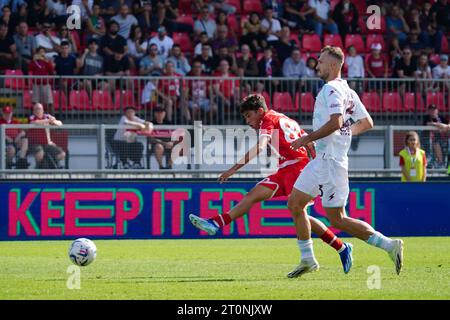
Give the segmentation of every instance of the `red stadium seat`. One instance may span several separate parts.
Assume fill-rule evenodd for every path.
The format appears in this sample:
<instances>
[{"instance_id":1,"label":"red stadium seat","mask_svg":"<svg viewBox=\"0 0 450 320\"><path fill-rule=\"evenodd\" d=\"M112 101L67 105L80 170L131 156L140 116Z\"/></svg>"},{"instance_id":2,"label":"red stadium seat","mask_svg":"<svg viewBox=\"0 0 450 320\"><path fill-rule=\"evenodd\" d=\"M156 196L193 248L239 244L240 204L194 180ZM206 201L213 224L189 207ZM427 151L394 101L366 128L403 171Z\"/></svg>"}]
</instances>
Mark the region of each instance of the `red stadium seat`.
<instances>
[{"instance_id":1,"label":"red stadium seat","mask_svg":"<svg viewBox=\"0 0 450 320\"><path fill-rule=\"evenodd\" d=\"M441 92L428 92L426 96L426 107L427 107L432 104L436 105L439 110L442 111L448 111L448 104L445 103L445 98L443 93Z\"/></svg>"},{"instance_id":2,"label":"red stadium seat","mask_svg":"<svg viewBox=\"0 0 450 320\"><path fill-rule=\"evenodd\" d=\"M301 58L306 64L307 59L310 57L312 57L316 59L317 61L318 59L318 55L314 53L310 53L309 52L305 53L302 53Z\"/></svg>"},{"instance_id":3,"label":"red stadium seat","mask_svg":"<svg viewBox=\"0 0 450 320\"><path fill-rule=\"evenodd\" d=\"M382 110L380 97L379 97L378 93L374 92L364 92L361 97L361 101L369 112L381 112Z\"/></svg>"},{"instance_id":4,"label":"red stadium seat","mask_svg":"<svg viewBox=\"0 0 450 320\"><path fill-rule=\"evenodd\" d=\"M379 34L371 34L366 36L366 51L371 51L371 45L374 43L380 43L382 46L382 52L387 52L387 47L383 36Z\"/></svg>"},{"instance_id":5,"label":"red stadium seat","mask_svg":"<svg viewBox=\"0 0 450 320\"><path fill-rule=\"evenodd\" d=\"M343 45L341 36L338 34L335 35L331 34L325 34L324 37L323 46L327 46L328 45L333 46L337 46L343 49L344 47Z\"/></svg>"},{"instance_id":6,"label":"red stadium seat","mask_svg":"<svg viewBox=\"0 0 450 320\"><path fill-rule=\"evenodd\" d=\"M191 0L179 0L178 7L179 11L182 12L186 14L191 14L193 10L192 11L192 7L193 1Z\"/></svg>"},{"instance_id":7,"label":"red stadium seat","mask_svg":"<svg viewBox=\"0 0 450 320\"><path fill-rule=\"evenodd\" d=\"M193 15L180 14L176 19L175 21L178 23L181 23L189 25L194 26L194 20L192 16Z\"/></svg>"},{"instance_id":8,"label":"red stadium seat","mask_svg":"<svg viewBox=\"0 0 450 320\"><path fill-rule=\"evenodd\" d=\"M273 109L277 111L287 112L291 111L295 111L292 97L289 92L275 92L273 95Z\"/></svg>"},{"instance_id":9,"label":"red stadium seat","mask_svg":"<svg viewBox=\"0 0 450 320\"><path fill-rule=\"evenodd\" d=\"M86 91L84 90L72 90L69 95L69 106L77 110L92 110L92 106L90 104L88 95Z\"/></svg>"},{"instance_id":10,"label":"red stadium seat","mask_svg":"<svg viewBox=\"0 0 450 320\"><path fill-rule=\"evenodd\" d=\"M406 92L404 95L404 105L403 109L406 111L410 112L425 111L424 104L423 100L420 94L416 96L415 92Z\"/></svg>"},{"instance_id":11,"label":"red stadium seat","mask_svg":"<svg viewBox=\"0 0 450 320\"><path fill-rule=\"evenodd\" d=\"M172 37L174 44L179 44L182 52L185 53L193 53L194 49L194 48L188 33L173 33L173 37Z\"/></svg>"},{"instance_id":12,"label":"red stadium seat","mask_svg":"<svg viewBox=\"0 0 450 320\"><path fill-rule=\"evenodd\" d=\"M133 106L137 107L136 99L135 98L132 90L116 90L115 93L115 97L114 108L117 110L123 110L125 106L126 107L129 106Z\"/></svg>"},{"instance_id":13,"label":"red stadium seat","mask_svg":"<svg viewBox=\"0 0 450 320\"><path fill-rule=\"evenodd\" d=\"M240 0L227 0L224 2L230 5L231 5L236 8L236 12L234 13L239 14L241 14L242 13L241 2Z\"/></svg>"},{"instance_id":14,"label":"red stadium seat","mask_svg":"<svg viewBox=\"0 0 450 320\"><path fill-rule=\"evenodd\" d=\"M114 105L110 94L108 91L100 90L95 90L93 91L92 100L92 105L94 109L101 110L112 110L114 109Z\"/></svg>"},{"instance_id":15,"label":"red stadium seat","mask_svg":"<svg viewBox=\"0 0 450 320\"><path fill-rule=\"evenodd\" d=\"M445 35L443 35L441 42L441 52L444 53L450 53L450 49L448 41Z\"/></svg>"},{"instance_id":16,"label":"red stadium seat","mask_svg":"<svg viewBox=\"0 0 450 320\"><path fill-rule=\"evenodd\" d=\"M265 100L267 106L270 110L272 108L270 96L266 91L264 91L260 93L255 92L254 94L259 94L263 96Z\"/></svg>"},{"instance_id":17,"label":"red stadium seat","mask_svg":"<svg viewBox=\"0 0 450 320\"><path fill-rule=\"evenodd\" d=\"M235 33L236 34L240 36L241 32L239 23L237 19L236 15L232 14L233 15L228 15L227 20L229 28L229 29L234 31Z\"/></svg>"},{"instance_id":18,"label":"red stadium seat","mask_svg":"<svg viewBox=\"0 0 450 320\"><path fill-rule=\"evenodd\" d=\"M28 109L32 109L32 102L33 104L32 97L32 90L26 90L24 91L23 92L23 108Z\"/></svg>"},{"instance_id":19,"label":"red stadium seat","mask_svg":"<svg viewBox=\"0 0 450 320\"><path fill-rule=\"evenodd\" d=\"M365 46L361 35L359 34L347 34L345 38L345 48L346 50L349 46L353 45L357 51L357 52L362 53L360 52L365 52Z\"/></svg>"},{"instance_id":20,"label":"red stadium seat","mask_svg":"<svg viewBox=\"0 0 450 320\"><path fill-rule=\"evenodd\" d=\"M297 47L300 48L301 48L299 37L299 32L293 31L291 31L289 38L289 40L294 40L294 43L295 41Z\"/></svg>"},{"instance_id":21,"label":"red stadium seat","mask_svg":"<svg viewBox=\"0 0 450 320\"><path fill-rule=\"evenodd\" d=\"M315 100L311 92L307 92L299 93L300 92L296 93L295 102L296 110L302 109L300 110L303 112L313 112Z\"/></svg>"},{"instance_id":22,"label":"red stadium seat","mask_svg":"<svg viewBox=\"0 0 450 320\"><path fill-rule=\"evenodd\" d=\"M26 83L24 78L19 76L24 76L22 70L18 69L14 70L15 69L8 69L10 70L5 70L5 88L10 88L16 90L21 90L26 89ZM17 76L19 77L12 77L10 76Z\"/></svg>"},{"instance_id":23,"label":"red stadium seat","mask_svg":"<svg viewBox=\"0 0 450 320\"><path fill-rule=\"evenodd\" d=\"M332 11L334 11L334 9L336 6L341 0L331 0L330 3L331 12Z\"/></svg>"},{"instance_id":24,"label":"red stadium seat","mask_svg":"<svg viewBox=\"0 0 450 320\"><path fill-rule=\"evenodd\" d=\"M55 110L60 110L64 111L68 110L72 110L72 108L71 107L67 105L67 99L66 95L63 90L52 90L52 94L54 105Z\"/></svg>"},{"instance_id":25,"label":"red stadium seat","mask_svg":"<svg viewBox=\"0 0 450 320\"><path fill-rule=\"evenodd\" d=\"M317 34L304 34L302 38L302 51L305 52L320 52L322 48L322 44L320 38Z\"/></svg>"},{"instance_id":26,"label":"red stadium seat","mask_svg":"<svg viewBox=\"0 0 450 320\"><path fill-rule=\"evenodd\" d=\"M383 107L383 111L392 112L399 112L403 111L403 105L401 97L399 93L397 92L384 92L383 95L383 104L382 102Z\"/></svg>"},{"instance_id":27,"label":"red stadium seat","mask_svg":"<svg viewBox=\"0 0 450 320\"><path fill-rule=\"evenodd\" d=\"M357 9L359 13L359 15L366 15L367 5L365 0L353 0L352 2L355 6Z\"/></svg>"},{"instance_id":28,"label":"red stadium seat","mask_svg":"<svg viewBox=\"0 0 450 320\"><path fill-rule=\"evenodd\" d=\"M263 13L263 9L262 4L260 0L244 0L243 5L243 13L249 14L253 12L258 12L256 13L262 14Z\"/></svg>"},{"instance_id":29,"label":"red stadium seat","mask_svg":"<svg viewBox=\"0 0 450 320\"><path fill-rule=\"evenodd\" d=\"M359 16L358 21L358 27L359 27L361 31L359 32L362 34L367 34L367 29L366 22L364 20L363 16Z\"/></svg>"},{"instance_id":30,"label":"red stadium seat","mask_svg":"<svg viewBox=\"0 0 450 320\"><path fill-rule=\"evenodd\" d=\"M431 54L429 58L429 62L430 61L437 65L440 64L440 55L438 54Z\"/></svg>"}]
</instances>

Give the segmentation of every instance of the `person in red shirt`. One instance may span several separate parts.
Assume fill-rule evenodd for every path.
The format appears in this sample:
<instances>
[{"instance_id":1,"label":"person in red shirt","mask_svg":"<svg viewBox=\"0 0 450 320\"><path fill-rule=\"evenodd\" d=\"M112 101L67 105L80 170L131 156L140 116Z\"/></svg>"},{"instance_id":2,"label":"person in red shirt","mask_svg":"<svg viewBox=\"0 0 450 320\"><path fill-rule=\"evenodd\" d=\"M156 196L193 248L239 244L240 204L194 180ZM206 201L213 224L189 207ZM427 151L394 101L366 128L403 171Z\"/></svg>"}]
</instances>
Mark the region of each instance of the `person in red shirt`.
<instances>
[{"instance_id":1,"label":"person in red shirt","mask_svg":"<svg viewBox=\"0 0 450 320\"><path fill-rule=\"evenodd\" d=\"M30 149L32 149L36 160L36 168L43 168L48 169L53 168L55 169L60 167L58 163L66 158L66 154L63 149L55 144L52 140L50 130L49 128L41 129L36 129L28 129L28 137L30 141ZM44 106L40 103L35 103L33 106L33 114L29 116L28 120L29 124L34 124L48 126L62 126L63 123L50 114L44 112ZM42 166L42 162L49 162L49 165ZM51 155L52 160L47 156ZM41 150L38 153L37 150Z\"/></svg>"},{"instance_id":2,"label":"person in red shirt","mask_svg":"<svg viewBox=\"0 0 450 320\"><path fill-rule=\"evenodd\" d=\"M42 77L37 77L32 79L33 84L32 89L32 102L34 103L38 102L43 104L52 114L53 112L53 100L51 84L53 79ZM53 62L46 58L46 53L45 48L39 47L28 67L29 74L33 76L47 76L54 75L55 71Z\"/></svg>"},{"instance_id":3,"label":"person in red shirt","mask_svg":"<svg viewBox=\"0 0 450 320\"><path fill-rule=\"evenodd\" d=\"M197 78L189 81L188 89L189 107L192 112L192 116L194 120L200 120L201 116L201 112L203 111L208 120L209 123L213 123L213 119L217 113L217 107L211 98L212 96L212 88L210 80L199 78L203 76L202 69L202 65L200 61L194 61L190 76Z\"/></svg>"},{"instance_id":4,"label":"person in red shirt","mask_svg":"<svg viewBox=\"0 0 450 320\"><path fill-rule=\"evenodd\" d=\"M267 108L264 97L258 94L251 94L244 99L240 107L240 111L248 125L259 132L258 144L248 151L242 160L218 177L220 183L227 181L230 177L269 146L279 159L278 171L262 180L235 206L228 212L214 216L207 220L193 214L189 215L190 220L194 226L210 235L215 235L219 229L229 224L233 221L245 215L256 203L276 197L288 196L291 192L298 176L309 161L308 151L311 156L315 158L315 152L313 144L295 150L291 148L291 143L306 134L296 121L283 114ZM309 216L312 230L325 242L331 246L340 254L345 273L349 272L352 264L351 245L344 243L318 219Z\"/></svg>"},{"instance_id":5,"label":"person in red shirt","mask_svg":"<svg viewBox=\"0 0 450 320\"><path fill-rule=\"evenodd\" d=\"M181 110L181 115L184 116L187 122L190 122L191 118L190 112L187 107L187 103L181 97L186 95L186 82L181 79L181 75L175 72L175 67L173 61L167 61L165 67L165 73L161 76L165 77L169 77L171 78L160 79L158 85L158 94L163 100L164 104L166 108L167 117L168 121L173 121L173 110L172 105L175 109L180 108ZM175 117L180 116L175 111ZM171 100L172 103L167 103L167 100Z\"/></svg>"},{"instance_id":6,"label":"person in red shirt","mask_svg":"<svg viewBox=\"0 0 450 320\"><path fill-rule=\"evenodd\" d=\"M230 65L228 59L222 59L219 63L218 69L213 75L221 79L214 81L213 87L213 91L215 96L215 102L219 110L222 117L226 114L230 114L230 111L234 110L236 105L240 98L240 82L233 73L230 72ZM224 118L219 120L223 122Z\"/></svg>"},{"instance_id":7,"label":"person in red shirt","mask_svg":"<svg viewBox=\"0 0 450 320\"><path fill-rule=\"evenodd\" d=\"M373 43L371 47L372 52L367 56L365 69L369 77L374 78L388 78L388 62L385 56L381 56L382 45L379 43ZM369 81L369 88L379 90L382 86L384 81Z\"/></svg>"},{"instance_id":8,"label":"person in red shirt","mask_svg":"<svg viewBox=\"0 0 450 320\"><path fill-rule=\"evenodd\" d=\"M10 128L5 130L6 134L6 168L11 169L14 165L14 159L18 149L18 158L15 165L16 169L27 169L29 165L26 158L28 149L28 139L26 138L26 134L24 130L16 128ZM13 108L9 106L4 106L2 109L2 116L0 119L0 125L5 124L21 124L18 120L13 117Z\"/></svg>"}]
</instances>

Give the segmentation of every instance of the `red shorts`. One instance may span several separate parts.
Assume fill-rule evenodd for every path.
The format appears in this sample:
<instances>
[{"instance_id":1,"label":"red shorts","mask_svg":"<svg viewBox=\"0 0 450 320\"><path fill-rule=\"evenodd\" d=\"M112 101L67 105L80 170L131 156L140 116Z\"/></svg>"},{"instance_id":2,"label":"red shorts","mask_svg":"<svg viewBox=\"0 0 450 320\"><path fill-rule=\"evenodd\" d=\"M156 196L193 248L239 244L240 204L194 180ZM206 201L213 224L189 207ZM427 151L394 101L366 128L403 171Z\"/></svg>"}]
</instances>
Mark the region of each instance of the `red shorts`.
<instances>
[{"instance_id":1,"label":"red shorts","mask_svg":"<svg viewBox=\"0 0 450 320\"><path fill-rule=\"evenodd\" d=\"M287 196L290 194L297 179L303 169L305 165L303 162L299 162L280 169L275 173L267 177L258 183L258 184L266 187L274 191L272 195L272 198L276 197Z\"/></svg>"}]
</instances>

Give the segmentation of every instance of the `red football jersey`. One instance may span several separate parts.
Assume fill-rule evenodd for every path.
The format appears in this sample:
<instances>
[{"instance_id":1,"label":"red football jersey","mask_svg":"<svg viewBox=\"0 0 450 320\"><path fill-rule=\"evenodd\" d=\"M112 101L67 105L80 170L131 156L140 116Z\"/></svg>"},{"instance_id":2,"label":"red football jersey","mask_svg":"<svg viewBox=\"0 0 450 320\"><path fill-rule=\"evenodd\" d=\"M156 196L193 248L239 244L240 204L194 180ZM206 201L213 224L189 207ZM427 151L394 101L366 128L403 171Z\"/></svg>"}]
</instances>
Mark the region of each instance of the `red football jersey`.
<instances>
[{"instance_id":1,"label":"red football jersey","mask_svg":"<svg viewBox=\"0 0 450 320\"><path fill-rule=\"evenodd\" d=\"M294 163L303 162L304 166L309 162L308 152L305 147L300 148L296 150L291 149L291 143L300 137L306 134L306 133L295 120L292 119L281 113L279 113L273 110L269 110L263 117L260 128L260 136L267 135L271 137L271 141L270 142L272 151L278 153L279 157L279 167L281 168Z\"/></svg>"},{"instance_id":2,"label":"red football jersey","mask_svg":"<svg viewBox=\"0 0 450 320\"><path fill-rule=\"evenodd\" d=\"M6 129L6 136L7 136L14 140L17 136L20 133L21 129L13 128L8 128L10 129ZM12 118L9 122L7 121L2 117L0 117L0 124L20 124L20 122L16 119Z\"/></svg>"}]
</instances>

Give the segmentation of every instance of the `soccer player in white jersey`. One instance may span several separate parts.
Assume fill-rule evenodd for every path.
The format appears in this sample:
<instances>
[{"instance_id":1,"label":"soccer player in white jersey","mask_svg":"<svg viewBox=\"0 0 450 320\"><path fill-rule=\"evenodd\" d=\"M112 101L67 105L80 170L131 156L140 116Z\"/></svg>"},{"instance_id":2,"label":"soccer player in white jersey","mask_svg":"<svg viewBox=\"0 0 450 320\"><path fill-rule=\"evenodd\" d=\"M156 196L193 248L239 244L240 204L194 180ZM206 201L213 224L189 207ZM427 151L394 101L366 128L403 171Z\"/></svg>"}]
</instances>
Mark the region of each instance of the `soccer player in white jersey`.
<instances>
[{"instance_id":1,"label":"soccer player in white jersey","mask_svg":"<svg viewBox=\"0 0 450 320\"><path fill-rule=\"evenodd\" d=\"M309 219L305 209L308 203L317 196L321 196L323 206L332 226L386 251L394 262L397 274L401 271L403 260L403 241L399 239L393 240L376 231L366 222L346 216L345 207L349 193L348 170L348 152L351 142L352 135L358 135L372 128L374 123L358 96L341 77L341 68L344 61L344 54L339 47L326 46L322 49L317 67L318 74L326 83L316 97L313 118L313 132L297 139L291 145L294 150L315 141L317 154L315 159L308 163L299 176L289 197L288 207L294 219L301 256L301 263L287 276L293 278L319 269L319 265L314 256Z\"/></svg>"}]
</instances>

